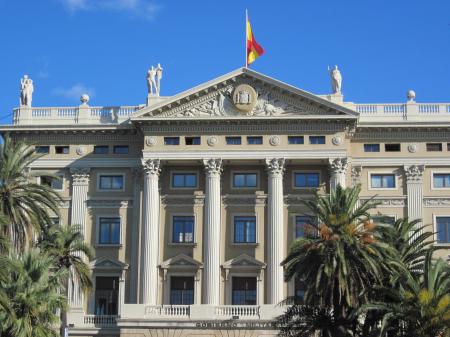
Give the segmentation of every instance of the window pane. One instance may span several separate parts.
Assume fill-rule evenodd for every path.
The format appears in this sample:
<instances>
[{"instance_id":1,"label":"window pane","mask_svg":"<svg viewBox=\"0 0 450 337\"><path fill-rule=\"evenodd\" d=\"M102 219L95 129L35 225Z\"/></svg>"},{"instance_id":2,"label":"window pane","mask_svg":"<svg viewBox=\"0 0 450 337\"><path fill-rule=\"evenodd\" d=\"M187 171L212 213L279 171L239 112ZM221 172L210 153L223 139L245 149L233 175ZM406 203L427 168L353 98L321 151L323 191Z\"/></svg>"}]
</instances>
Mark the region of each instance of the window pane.
<instances>
[{"instance_id":1,"label":"window pane","mask_svg":"<svg viewBox=\"0 0 450 337\"><path fill-rule=\"evenodd\" d=\"M241 137L226 137L226 143L229 145L241 145Z\"/></svg>"},{"instance_id":2,"label":"window pane","mask_svg":"<svg viewBox=\"0 0 450 337\"><path fill-rule=\"evenodd\" d=\"M115 189L122 189L123 187L123 177L121 176L113 176L112 179L112 188Z\"/></svg>"},{"instance_id":3,"label":"window pane","mask_svg":"<svg viewBox=\"0 0 450 337\"><path fill-rule=\"evenodd\" d=\"M99 242L103 244L105 244L109 243L109 224L107 223L102 223L101 221L100 226L100 238Z\"/></svg>"},{"instance_id":4,"label":"window pane","mask_svg":"<svg viewBox=\"0 0 450 337\"><path fill-rule=\"evenodd\" d=\"M307 177L307 186L310 187L318 187L319 185L319 175L317 174L308 174Z\"/></svg>"},{"instance_id":5,"label":"window pane","mask_svg":"<svg viewBox=\"0 0 450 337\"><path fill-rule=\"evenodd\" d=\"M245 176L242 174L234 174L234 186L237 187L244 187L245 185Z\"/></svg>"},{"instance_id":6,"label":"window pane","mask_svg":"<svg viewBox=\"0 0 450 337\"><path fill-rule=\"evenodd\" d=\"M244 242L245 235L244 230L245 232L245 224L243 221L235 220L235 241L236 243L240 243Z\"/></svg>"},{"instance_id":7,"label":"window pane","mask_svg":"<svg viewBox=\"0 0 450 337\"><path fill-rule=\"evenodd\" d=\"M170 287L170 304L175 305L190 305L194 303L194 277L171 277Z\"/></svg>"},{"instance_id":8,"label":"window pane","mask_svg":"<svg viewBox=\"0 0 450 337\"><path fill-rule=\"evenodd\" d=\"M371 175L371 187L374 188L380 188L382 187L381 183L382 179L381 175Z\"/></svg>"},{"instance_id":9,"label":"window pane","mask_svg":"<svg viewBox=\"0 0 450 337\"><path fill-rule=\"evenodd\" d=\"M256 305L256 278L252 277L232 277L232 305Z\"/></svg>"},{"instance_id":10,"label":"window pane","mask_svg":"<svg viewBox=\"0 0 450 337\"><path fill-rule=\"evenodd\" d=\"M188 242L186 243L194 242L194 217L173 217L173 233L172 242L177 243L181 243Z\"/></svg>"},{"instance_id":11,"label":"window pane","mask_svg":"<svg viewBox=\"0 0 450 337\"><path fill-rule=\"evenodd\" d=\"M197 183L196 181L197 176L194 174L186 174L185 177L185 186L188 187L196 187Z\"/></svg>"},{"instance_id":12,"label":"window pane","mask_svg":"<svg viewBox=\"0 0 450 337\"><path fill-rule=\"evenodd\" d=\"M94 154L107 154L109 151L109 147L107 146L94 146Z\"/></svg>"},{"instance_id":13,"label":"window pane","mask_svg":"<svg viewBox=\"0 0 450 337\"><path fill-rule=\"evenodd\" d=\"M101 176L100 179L100 188L103 189L111 189L111 185L112 185L111 181L111 177L105 176Z\"/></svg>"},{"instance_id":14,"label":"window pane","mask_svg":"<svg viewBox=\"0 0 450 337\"><path fill-rule=\"evenodd\" d=\"M395 186L395 180L393 175L384 175L383 178L383 187L388 188L394 188Z\"/></svg>"},{"instance_id":15,"label":"window pane","mask_svg":"<svg viewBox=\"0 0 450 337\"><path fill-rule=\"evenodd\" d=\"M310 144L325 144L325 136L311 136L309 137L310 141Z\"/></svg>"},{"instance_id":16,"label":"window pane","mask_svg":"<svg viewBox=\"0 0 450 337\"><path fill-rule=\"evenodd\" d=\"M116 221L111 223L111 243L114 244L119 244L120 242L120 222L118 221Z\"/></svg>"},{"instance_id":17,"label":"window pane","mask_svg":"<svg viewBox=\"0 0 450 337\"><path fill-rule=\"evenodd\" d=\"M235 243L256 243L256 217L235 217Z\"/></svg>"},{"instance_id":18,"label":"window pane","mask_svg":"<svg viewBox=\"0 0 450 337\"><path fill-rule=\"evenodd\" d=\"M378 144L364 144L364 151L367 152L379 152L380 150L380 145Z\"/></svg>"},{"instance_id":19,"label":"window pane","mask_svg":"<svg viewBox=\"0 0 450 337\"><path fill-rule=\"evenodd\" d=\"M248 138L247 136L247 141L249 145L256 145L264 143L262 141L262 137L260 136L249 136Z\"/></svg>"},{"instance_id":20,"label":"window pane","mask_svg":"<svg viewBox=\"0 0 450 337\"><path fill-rule=\"evenodd\" d=\"M437 226L437 242L440 243L450 243L450 217L438 217L436 218Z\"/></svg>"},{"instance_id":21,"label":"window pane","mask_svg":"<svg viewBox=\"0 0 450 337\"><path fill-rule=\"evenodd\" d=\"M302 136L288 136L288 144L303 144L304 142L304 137Z\"/></svg>"},{"instance_id":22,"label":"window pane","mask_svg":"<svg viewBox=\"0 0 450 337\"><path fill-rule=\"evenodd\" d=\"M47 154L49 153L49 146L37 146L36 145L35 150L36 153Z\"/></svg>"},{"instance_id":23,"label":"window pane","mask_svg":"<svg viewBox=\"0 0 450 337\"><path fill-rule=\"evenodd\" d=\"M172 181L173 187L183 187L184 185L184 175L180 174L175 174L173 175L173 179Z\"/></svg>"},{"instance_id":24,"label":"window pane","mask_svg":"<svg viewBox=\"0 0 450 337\"><path fill-rule=\"evenodd\" d=\"M246 177L247 177L246 182L246 186L251 187L256 187L257 185L257 175L255 174L247 174Z\"/></svg>"},{"instance_id":25,"label":"window pane","mask_svg":"<svg viewBox=\"0 0 450 337\"><path fill-rule=\"evenodd\" d=\"M60 179L52 178L51 187L56 190L62 190L63 188L63 177L60 177Z\"/></svg>"},{"instance_id":26,"label":"window pane","mask_svg":"<svg viewBox=\"0 0 450 337\"><path fill-rule=\"evenodd\" d=\"M440 188L444 187L444 175L440 174L434 174L433 184L435 188Z\"/></svg>"},{"instance_id":27,"label":"window pane","mask_svg":"<svg viewBox=\"0 0 450 337\"><path fill-rule=\"evenodd\" d=\"M444 186L446 187L450 187L450 174L445 174L444 177Z\"/></svg>"},{"instance_id":28,"label":"window pane","mask_svg":"<svg viewBox=\"0 0 450 337\"><path fill-rule=\"evenodd\" d=\"M306 176L305 174L297 173L295 175L295 186L298 187L306 187Z\"/></svg>"},{"instance_id":29,"label":"window pane","mask_svg":"<svg viewBox=\"0 0 450 337\"><path fill-rule=\"evenodd\" d=\"M129 150L128 146L124 145L119 145L121 146L114 146L113 149L114 154L128 154Z\"/></svg>"}]
</instances>

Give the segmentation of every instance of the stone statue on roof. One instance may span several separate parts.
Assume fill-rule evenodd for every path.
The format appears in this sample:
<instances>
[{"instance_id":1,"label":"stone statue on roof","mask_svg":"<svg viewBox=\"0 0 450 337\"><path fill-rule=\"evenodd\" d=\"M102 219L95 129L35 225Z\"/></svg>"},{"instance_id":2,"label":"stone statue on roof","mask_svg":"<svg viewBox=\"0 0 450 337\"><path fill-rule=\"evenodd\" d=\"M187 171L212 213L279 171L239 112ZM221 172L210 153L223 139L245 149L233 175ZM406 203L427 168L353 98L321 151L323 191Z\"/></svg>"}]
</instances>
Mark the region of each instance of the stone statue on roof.
<instances>
[{"instance_id":1,"label":"stone statue on roof","mask_svg":"<svg viewBox=\"0 0 450 337\"><path fill-rule=\"evenodd\" d=\"M21 78L20 93L20 105L22 106L26 106L31 107L32 101L32 97L34 89L32 78L31 80L28 76L29 75L24 75L22 79Z\"/></svg>"},{"instance_id":2,"label":"stone statue on roof","mask_svg":"<svg viewBox=\"0 0 450 337\"><path fill-rule=\"evenodd\" d=\"M328 70L330 74L332 87L332 93L341 95L342 93L341 88L342 90L342 76L340 71L339 70L337 65L334 65L336 66L332 69L331 70L329 66L328 69Z\"/></svg>"},{"instance_id":3,"label":"stone statue on roof","mask_svg":"<svg viewBox=\"0 0 450 337\"><path fill-rule=\"evenodd\" d=\"M160 85L162 77L163 69L159 63L158 64L156 68L156 95L159 96L160 96Z\"/></svg>"},{"instance_id":4,"label":"stone statue on roof","mask_svg":"<svg viewBox=\"0 0 450 337\"><path fill-rule=\"evenodd\" d=\"M156 79L156 75L157 71L156 70L153 66L148 70L147 75L148 94L149 95L156 95L157 87Z\"/></svg>"}]
</instances>

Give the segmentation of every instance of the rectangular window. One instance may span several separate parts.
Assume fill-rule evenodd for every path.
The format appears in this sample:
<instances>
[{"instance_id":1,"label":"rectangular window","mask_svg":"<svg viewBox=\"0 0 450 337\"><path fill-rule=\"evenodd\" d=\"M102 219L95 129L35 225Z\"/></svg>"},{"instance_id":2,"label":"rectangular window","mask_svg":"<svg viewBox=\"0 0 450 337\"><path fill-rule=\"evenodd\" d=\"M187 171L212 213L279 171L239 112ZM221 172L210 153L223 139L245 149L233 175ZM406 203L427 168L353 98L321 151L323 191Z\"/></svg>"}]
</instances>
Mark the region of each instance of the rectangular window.
<instances>
[{"instance_id":1,"label":"rectangular window","mask_svg":"<svg viewBox=\"0 0 450 337\"><path fill-rule=\"evenodd\" d=\"M233 137L229 136L231 137L226 137L226 144L229 145L241 145L241 137Z\"/></svg>"},{"instance_id":2,"label":"rectangular window","mask_svg":"<svg viewBox=\"0 0 450 337\"><path fill-rule=\"evenodd\" d=\"M395 175L393 174L371 174L371 188L395 188Z\"/></svg>"},{"instance_id":3,"label":"rectangular window","mask_svg":"<svg viewBox=\"0 0 450 337\"><path fill-rule=\"evenodd\" d=\"M55 190L63 190L63 175L61 175L57 178L48 176L40 176L40 184L43 185L50 187Z\"/></svg>"},{"instance_id":4,"label":"rectangular window","mask_svg":"<svg viewBox=\"0 0 450 337\"><path fill-rule=\"evenodd\" d=\"M426 143L426 150L429 152L438 152L442 151L442 143Z\"/></svg>"},{"instance_id":5,"label":"rectangular window","mask_svg":"<svg viewBox=\"0 0 450 337\"><path fill-rule=\"evenodd\" d=\"M304 136L288 136L288 144L292 144L290 145L297 144L304 144Z\"/></svg>"},{"instance_id":6,"label":"rectangular window","mask_svg":"<svg viewBox=\"0 0 450 337\"><path fill-rule=\"evenodd\" d=\"M35 146L35 152L37 153L44 154L48 154L50 150L50 147L48 146Z\"/></svg>"},{"instance_id":7,"label":"rectangular window","mask_svg":"<svg viewBox=\"0 0 450 337\"><path fill-rule=\"evenodd\" d=\"M433 176L433 187L436 188L450 188L450 174L446 173L434 173Z\"/></svg>"},{"instance_id":8,"label":"rectangular window","mask_svg":"<svg viewBox=\"0 0 450 337\"><path fill-rule=\"evenodd\" d=\"M116 154L128 154L129 152L129 147L126 145L118 145L113 147L113 153Z\"/></svg>"},{"instance_id":9,"label":"rectangular window","mask_svg":"<svg viewBox=\"0 0 450 337\"><path fill-rule=\"evenodd\" d=\"M201 143L201 138L199 137L185 137L185 144L188 145L200 145Z\"/></svg>"},{"instance_id":10,"label":"rectangular window","mask_svg":"<svg viewBox=\"0 0 450 337\"><path fill-rule=\"evenodd\" d=\"M164 144L167 145L179 145L180 143L180 138L178 137L164 137Z\"/></svg>"},{"instance_id":11,"label":"rectangular window","mask_svg":"<svg viewBox=\"0 0 450 337\"><path fill-rule=\"evenodd\" d=\"M364 144L364 152L380 152L380 144Z\"/></svg>"},{"instance_id":12,"label":"rectangular window","mask_svg":"<svg viewBox=\"0 0 450 337\"><path fill-rule=\"evenodd\" d=\"M170 277L170 305L190 305L194 304L194 277Z\"/></svg>"},{"instance_id":13,"label":"rectangular window","mask_svg":"<svg viewBox=\"0 0 450 337\"><path fill-rule=\"evenodd\" d=\"M102 175L100 176L99 185L99 189L102 190L123 190L124 186L124 177L121 175Z\"/></svg>"},{"instance_id":14,"label":"rectangular window","mask_svg":"<svg viewBox=\"0 0 450 337\"><path fill-rule=\"evenodd\" d=\"M250 145L259 145L263 144L263 140L262 136L248 136L247 139L247 144Z\"/></svg>"},{"instance_id":15,"label":"rectangular window","mask_svg":"<svg viewBox=\"0 0 450 337\"><path fill-rule=\"evenodd\" d=\"M99 244L120 244L120 218L114 217L116 218L99 218Z\"/></svg>"},{"instance_id":16,"label":"rectangular window","mask_svg":"<svg viewBox=\"0 0 450 337\"><path fill-rule=\"evenodd\" d=\"M256 305L257 301L256 294L257 291L256 286L256 277L232 277L232 305Z\"/></svg>"},{"instance_id":17,"label":"rectangular window","mask_svg":"<svg viewBox=\"0 0 450 337\"><path fill-rule=\"evenodd\" d=\"M319 187L319 173L313 172L302 172L300 173L295 173L294 176L295 182L294 180L295 187L300 188L315 188Z\"/></svg>"},{"instance_id":18,"label":"rectangular window","mask_svg":"<svg viewBox=\"0 0 450 337\"><path fill-rule=\"evenodd\" d=\"M375 215L376 216L371 216L372 221L376 224L386 224L393 225L395 222L395 217L393 216Z\"/></svg>"},{"instance_id":19,"label":"rectangular window","mask_svg":"<svg viewBox=\"0 0 450 337\"><path fill-rule=\"evenodd\" d=\"M443 217L436 217L436 221L437 239L437 243L450 243L450 217L445 216Z\"/></svg>"},{"instance_id":20,"label":"rectangular window","mask_svg":"<svg viewBox=\"0 0 450 337\"><path fill-rule=\"evenodd\" d=\"M311 237L316 235L316 230L314 226L316 221L315 221L313 217L305 215L301 215L303 216L296 216L295 219L295 238Z\"/></svg>"},{"instance_id":21,"label":"rectangular window","mask_svg":"<svg viewBox=\"0 0 450 337\"><path fill-rule=\"evenodd\" d=\"M173 216L173 228L172 243L194 243L194 216Z\"/></svg>"},{"instance_id":22,"label":"rectangular window","mask_svg":"<svg viewBox=\"0 0 450 337\"><path fill-rule=\"evenodd\" d=\"M60 224L60 218L58 217L51 217L50 216L51 224L55 226L59 226Z\"/></svg>"},{"instance_id":23,"label":"rectangular window","mask_svg":"<svg viewBox=\"0 0 450 337\"><path fill-rule=\"evenodd\" d=\"M234 243L256 243L256 216L236 216L234 219Z\"/></svg>"},{"instance_id":24,"label":"rectangular window","mask_svg":"<svg viewBox=\"0 0 450 337\"><path fill-rule=\"evenodd\" d=\"M193 173L173 173L172 176L172 187L175 188L196 188L197 186L197 174Z\"/></svg>"},{"instance_id":25,"label":"rectangular window","mask_svg":"<svg viewBox=\"0 0 450 337\"><path fill-rule=\"evenodd\" d=\"M309 136L309 143L312 144L325 144L325 136Z\"/></svg>"},{"instance_id":26,"label":"rectangular window","mask_svg":"<svg viewBox=\"0 0 450 337\"><path fill-rule=\"evenodd\" d=\"M95 282L95 315L117 315L118 311L118 303L119 281L119 277L96 277Z\"/></svg>"},{"instance_id":27,"label":"rectangular window","mask_svg":"<svg viewBox=\"0 0 450 337\"><path fill-rule=\"evenodd\" d=\"M385 144L385 152L397 152L401 151L401 147L399 143L394 143L396 144Z\"/></svg>"},{"instance_id":28,"label":"rectangular window","mask_svg":"<svg viewBox=\"0 0 450 337\"><path fill-rule=\"evenodd\" d=\"M234 173L233 176L233 187L238 188L253 188L257 187L257 174L255 173Z\"/></svg>"},{"instance_id":29,"label":"rectangular window","mask_svg":"<svg viewBox=\"0 0 450 337\"><path fill-rule=\"evenodd\" d=\"M58 154L69 154L69 146L55 146L55 153Z\"/></svg>"},{"instance_id":30,"label":"rectangular window","mask_svg":"<svg viewBox=\"0 0 450 337\"><path fill-rule=\"evenodd\" d=\"M447 151L450 151L450 143L447 143Z\"/></svg>"},{"instance_id":31,"label":"rectangular window","mask_svg":"<svg viewBox=\"0 0 450 337\"><path fill-rule=\"evenodd\" d=\"M294 299L296 304L301 304L303 303L306 290L306 286L304 282L297 278L295 278L294 288L295 294L295 299Z\"/></svg>"},{"instance_id":32,"label":"rectangular window","mask_svg":"<svg viewBox=\"0 0 450 337\"><path fill-rule=\"evenodd\" d=\"M94 146L94 154L108 154L109 152L109 146L105 145L100 145L102 146Z\"/></svg>"}]
</instances>

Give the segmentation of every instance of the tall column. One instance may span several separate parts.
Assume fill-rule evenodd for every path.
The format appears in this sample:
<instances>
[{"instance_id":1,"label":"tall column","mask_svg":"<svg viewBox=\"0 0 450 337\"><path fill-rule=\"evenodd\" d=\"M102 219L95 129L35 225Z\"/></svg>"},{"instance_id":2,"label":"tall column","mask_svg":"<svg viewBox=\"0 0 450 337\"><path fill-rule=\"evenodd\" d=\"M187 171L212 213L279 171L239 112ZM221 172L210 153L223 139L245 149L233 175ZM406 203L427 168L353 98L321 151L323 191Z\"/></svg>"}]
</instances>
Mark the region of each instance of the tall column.
<instances>
[{"instance_id":1,"label":"tall column","mask_svg":"<svg viewBox=\"0 0 450 337\"><path fill-rule=\"evenodd\" d=\"M330 157L329 161L330 169L330 190L332 190L336 188L339 183L342 187L346 187L346 173L348 165L348 159L346 158L339 158L331 159Z\"/></svg>"},{"instance_id":2,"label":"tall column","mask_svg":"<svg viewBox=\"0 0 450 337\"><path fill-rule=\"evenodd\" d=\"M90 172L90 168L74 168L76 167L70 169L72 177L72 190L71 213L71 225L81 225L81 232L85 237L86 231L86 224L87 204L89 184ZM71 272L71 282L68 291L68 295L70 303L70 308L83 309L83 293L78 281Z\"/></svg>"},{"instance_id":3,"label":"tall column","mask_svg":"<svg viewBox=\"0 0 450 337\"><path fill-rule=\"evenodd\" d=\"M203 275L204 279L203 288L203 304L219 305L220 301L220 236L221 214L221 201L220 180L222 168L222 159L206 159L204 162L206 177L206 191L204 211L204 237L203 241L204 249L204 266Z\"/></svg>"},{"instance_id":4,"label":"tall column","mask_svg":"<svg viewBox=\"0 0 450 337\"><path fill-rule=\"evenodd\" d=\"M284 207L283 184L283 177L285 161L283 158L273 158L271 159L266 159L267 170L268 174L268 208L267 231L267 238L266 242L267 250L267 304L277 304L284 299L283 290L284 286L282 261L284 257Z\"/></svg>"},{"instance_id":5,"label":"tall column","mask_svg":"<svg viewBox=\"0 0 450 337\"><path fill-rule=\"evenodd\" d=\"M143 219L141 250L141 282L140 286L141 292L141 303L145 304L156 305L157 303L159 283L158 283L159 239L160 198L159 187L160 159L150 159L142 162L145 174L144 181Z\"/></svg>"},{"instance_id":6,"label":"tall column","mask_svg":"<svg viewBox=\"0 0 450 337\"><path fill-rule=\"evenodd\" d=\"M404 166L404 170L406 178L407 184L407 203L408 217L410 221L417 219L423 220L423 179L424 165L413 165L411 166Z\"/></svg>"},{"instance_id":7,"label":"tall column","mask_svg":"<svg viewBox=\"0 0 450 337\"><path fill-rule=\"evenodd\" d=\"M141 226L141 196L142 174L142 169L139 167L135 167L131 169L133 180L133 188L134 192L133 197L133 217L132 226L131 241L134 243L139 243L139 234ZM131 257L129 275L130 275L129 279L130 303L138 303L137 293L138 289L138 281L140 272L138 255L140 255L139 253L141 245L137 244L131 247Z\"/></svg>"}]
</instances>

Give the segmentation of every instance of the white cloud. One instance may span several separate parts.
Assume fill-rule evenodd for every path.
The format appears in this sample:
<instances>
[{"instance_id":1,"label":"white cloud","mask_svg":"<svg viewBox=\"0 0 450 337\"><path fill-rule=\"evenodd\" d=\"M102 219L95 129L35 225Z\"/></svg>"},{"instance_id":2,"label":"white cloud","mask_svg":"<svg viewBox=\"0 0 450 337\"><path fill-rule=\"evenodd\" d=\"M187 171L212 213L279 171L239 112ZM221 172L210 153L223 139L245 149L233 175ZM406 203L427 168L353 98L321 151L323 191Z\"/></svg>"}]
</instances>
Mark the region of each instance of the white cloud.
<instances>
[{"instance_id":1,"label":"white cloud","mask_svg":"<svg viewBox=\"0 0 450 337\"><path fill-rule=\"evenodd\" d=\"M87 94L92 98L94 94L95 94L94 89L87 87L84 85L79 83L67 88L63 88L61 87L55 88L51 91L53 95L60 96L70 99L79 100L82 94Z\"/></svg>"},{"instance_id":2,"label":"white cloud","mask_svg":"<svg viewBox=\"0 0 450 337\"><path fill-rule=\"evenodd\" d=\"M158 11L161 9L161 6L156 4L153 0L59 0L70 12L103 10L118 11L123 12L125 11L132 14L142 16L148 19L153 19Z\"/></svg>"}]
</instances>

